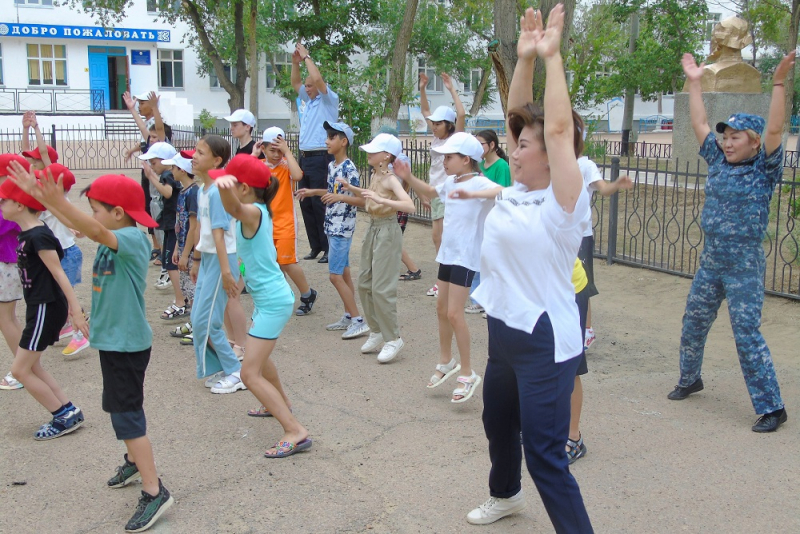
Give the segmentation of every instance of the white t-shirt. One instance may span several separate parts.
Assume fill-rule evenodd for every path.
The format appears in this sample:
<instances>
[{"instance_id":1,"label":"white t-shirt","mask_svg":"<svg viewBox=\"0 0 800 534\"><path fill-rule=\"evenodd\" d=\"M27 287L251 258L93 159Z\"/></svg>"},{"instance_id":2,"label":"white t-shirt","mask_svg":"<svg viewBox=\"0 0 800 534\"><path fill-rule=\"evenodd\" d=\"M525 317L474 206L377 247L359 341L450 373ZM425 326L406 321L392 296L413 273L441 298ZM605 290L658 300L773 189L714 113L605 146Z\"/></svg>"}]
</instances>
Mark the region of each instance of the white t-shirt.
<instances>
[{"instance_id":1,"label":"white t-shirt","mask_svg":"<svg viewBox=\"0 0 800 534\"><path fill-rule=\"evenodd\" d=\"M486 220L484 237L481 252L481 283L471 297L484 307L489 315L502 321L509 327L531 333L543 312L547 312L553 327L555 346L555 363L563 362L581 354L583 347L583 337L571 278L582 236L589 223L585 215L589 206L589 195L582 190L572 214L566 213L556 200L551 187L543 190L529 191L524 185L517 183L501 192Z\"/></svg>"},{"instance_id":2,"label":"white t-shirt","mask_svg":"<svg viewBox=\"0 0 800 534\"><path fill-rule=\"evenodd\" d=\"M603 177L598 168L597 165L586 156L582 156L577 160L579 168L583 177L585 187L591 201L591 196L596 189L596 188L593 184L599 181L603 181ZM593 234L593 230L590 223L588 230L585 230L584 237L591 237ZM590 201L589 210L589 216L591 222L591 203Z\"/></svg>"},{"instance_id":3,"label":"white t-shirt","mask_svg":"<svg viewBox=\"0 0 800 534\"><path fill-rule=\"evenodd\" d=\"M431 162L429 176L429 184L435 188L444 183L447 178L447 175L444 169L444 155L431 151ZM444 145L447 139L434 138L431 144L431 148L435 148Z\"/></svg>"},{"instance_id":4,"label":"white t-shirt","mask_svg":"<svg viewBox=\"0 0 800 534\"><path fill-rule=\"evenodd\" d=\"M479 175L462 182L457 183L454 176L446 178L445 182L436 187L440 199L444 204L444 223L441 245L436 260L440 264L461 266L474 271L480 271L480 249L483 237L485 219L494 205L494 199L452 199L448 197L451 192L457 189L462 189L468 191L479 191L487 189L496 188L497 184L484 176Z\"/></svg>"},{"instance_id":5,"label":"white t-shirt","mask_svg":"<svg viewBox=\"0 0 800 534\"><path fill-rule=\"evenodd\" d=\"M60 221L49 211L45 211L40 214L40 220L46 224L58 240L61 246L64 250L75 245L75 237L71 230ZM70 202L68 198L66 202Z\"/></svg>"},{"instance_id":6,"label":"white t-shirt","mask_svg":"<svg viewBox=\"0 0 800 534\"><path fill-rule=\"evenodd\" d=\"M198 212L197 217L200 228L199 244L195 247L199 252L217 254L212 232L213 229L225 229L224 236L227 254L236 253L235 225L236 221L224 210L217 185L213 184L206 189L202 187L198 187Z\"/></svg>"}]
</instances>

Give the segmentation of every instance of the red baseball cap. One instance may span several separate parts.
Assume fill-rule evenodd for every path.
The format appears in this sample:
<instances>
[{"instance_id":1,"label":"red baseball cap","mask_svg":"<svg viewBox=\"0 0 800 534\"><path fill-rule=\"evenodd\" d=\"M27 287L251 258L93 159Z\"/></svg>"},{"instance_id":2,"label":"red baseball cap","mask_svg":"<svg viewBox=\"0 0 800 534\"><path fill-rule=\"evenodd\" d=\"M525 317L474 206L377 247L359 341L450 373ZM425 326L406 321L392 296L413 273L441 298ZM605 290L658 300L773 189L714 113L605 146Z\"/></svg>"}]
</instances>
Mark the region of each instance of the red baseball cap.
<instances>
[{"instance_id":1,"label":"red baseball cap","mask_svg":"<svg viewBox=\"0 0 800 534\"><path fill-rule=\"evenodd\" d=\"M41 170L33 171L37 179L41 180L46 178L48 169L51 171L53 179L57 182L59 175L63 175L62 184L65 191L69 191L76 182L76 179L73 173L66 167L58 163L54 163Z\"/></svg>"},{"instance_id":2,"label":"red baseball cap","mask_svg":"<svg viewBox=\"0 0 800 534\"><path fill-rule=\"evenodd\" d=\"M264 162L251 155L245 154L240 154L233 157L225 168L209 170L208 173L211 178L215 179L225 175L231 175L235 177L239 183L247 184L252 187L261 188L265 188L269 185L271 178L271 171Z\"/></svg>"},{"instance_id":3,"label":"red baseball cap","mask_svg":"<svg viewBox=\"0 0 800 534\"><path fill-rule=\"evenodd\" d=\"M26 171L30 171L30 164L23 156L16 154L0 154L0 177L10 176L9 175L8 169L12 160L17 162L24 167Z\"/></svg>"},{"instance_id":4,"label":"red baseball cap","mask_svg":"<svg viewBox=\"0 0 800 534\"><path fill-rule=\"evenodd\" d=\"M10 199L18 202L21 204L37 211L44 211L47 209L32 196L26 193L12 180L8 178L0 187L0 199Z\"/></svg>"},{"instance_id":5,"label":"red baseball cap","mask_svg":"<svg viewBox=\"0 0 800 534\"><path fill-rule=\"evenodd\" d=\"M124 175L103 175L93 181L87 194L88 198L114 206L120 206L124 212L140 224L147 227L155 228L159 225L144 209L145 203L144 192L139 182Z\"/></svg>"},{"instance_id":6,"label":"red baseball cap","mask_svg":"<svg viewBox=\"0 0 800 534\"><path fill-rule=\"evenodd\" d=\"M179 153L183 158L190 159L192 158L195 152L194 148L191 150L181 150Z\"/></svg>"},{"instance_id":7,"label":"red baseball cap","mask_svg":"<svg viewBox=\"0 0 800 534\"><path fill-rule=\"evenodd\" d=\"M38 148L22 152L22 156L29 157L34 159L41 160L41 154ZM51 146L47 146L47 152L51 163L55 163L58 159L58 154L56 150Z\"/></svg>"}]
</instances>

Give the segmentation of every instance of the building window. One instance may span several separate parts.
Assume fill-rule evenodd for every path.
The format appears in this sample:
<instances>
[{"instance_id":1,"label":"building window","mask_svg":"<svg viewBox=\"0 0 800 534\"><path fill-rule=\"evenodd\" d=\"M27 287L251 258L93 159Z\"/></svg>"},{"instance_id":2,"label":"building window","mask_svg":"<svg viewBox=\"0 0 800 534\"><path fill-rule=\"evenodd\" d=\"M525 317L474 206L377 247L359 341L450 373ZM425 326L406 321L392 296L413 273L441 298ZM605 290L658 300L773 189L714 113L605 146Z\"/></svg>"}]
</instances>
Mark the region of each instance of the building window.
<instances>
[{"instance_id":1,"label":"building window","mask_svg":"<svg viewBox=\"0 0 800 534\"><path fill-rule=\"evenodd\" d=\"M466 88L468 92L477 93L479 88L481 79L483 74L482 69L471 69L470 75L470 79L468 87Z\"/></svg>"},{"instance_id":2,"label":"building window","mask_svg":"<svg viewBox=\"0 0 800 534\"><path fill-rule=\"evenodd\" d=\"M171 1L165 0L147 0L147 13L154 13L167 11L171 11L176 12L180 10L181 6L181 0L175 0Z\"/></svg>"},{"instance_id":3,"label":"building window","mask_svg":"<svg viewBox=\"0 0 800 534\"><path fill-rule=\"evenodd\" d=\"M3 72L3 64L2 49L2 45L0 45L0 86L4 85Z\"/></svg>"},{"instance_id":4,"label":"building window","mask_svg":"<svg viewBox=\"0 0 800 534\"><path fill-rule=\"evenodd\" d=\"M159 75L159 88L184 88L183 65L183 50L166 50L158 49Z\"/></svg>"},{"instance_id":5,"label":"building window","mask_svg":"<svg viewBox=\"0 0 800 534\"><path fill-rule=\"evenodd\" d=\"M601 69L594 72L595 78L606 78L611 76L616 73L611 64L603 64L598 68Z\"/></svg>"},{"instance_id":6,"label":"building window","mask_svg":"<svg viewBox=\"0 0 800 534\"><path fill-rule=\"evenodd\" d=\"M27 49L28 63L29 85L36 86L46 85L51 86L67 86L66 45L28 44Z\"/></svg>"},{"instance_id":7,"label":"building window","mask_svg":"<svg viewBox=\"0 0 800 534\"><path fill-rule=\"evenodd\" d=\"M711 40L714 27L720 22L721 14L719 13L708 13L706 20L705 37L707 41Z\"/></svg>"},{"instance_id":8,"label":"building window","mask_svg":"<svg viewBox=\"0 0 800 534\"><path fill-rule=\"evenodd\" d=\"M212 88L220 88L222 87L216 72L215 68L212 66L209 72L210 86ZM227 78L233 82L236 75L236 68L229 65L224 65L224 71Z\"/></svg>"},{"instance_id":9,"label":"building window","mask_svg":"<svg viewBox=\"0 0 800 534\"><path fill-rule=\"evenodd\" d=\"M429 79L426 90L430 92L443 92L443 80L436 73L435 69L431 66L427 66L426 60L422 58L419 58L418 63L418 73L422 74L423 73L427 75Z\"/></svg>"},{"instance_id":10,"label":"building window","mask_svg":"<svg viewBox=\"0 0 800 534\"><path fill-rule=\"evenodd\" d=\"M15 0L15 4L19 6L27 6L48 7L53 7L53 0Z\"/></svg>"},{"instance_id":11,"label":"building window","mask_svg":"<svg viewBox=\"0 0 800 534\"><path fill-rule=\"evenodd\" d=\"M279 81L279 77L291 68L291 54L287 53L280 53L273 56L273 61L266 64L266 88L273 91L278 85Z\"/></svg>"}]
</instances>

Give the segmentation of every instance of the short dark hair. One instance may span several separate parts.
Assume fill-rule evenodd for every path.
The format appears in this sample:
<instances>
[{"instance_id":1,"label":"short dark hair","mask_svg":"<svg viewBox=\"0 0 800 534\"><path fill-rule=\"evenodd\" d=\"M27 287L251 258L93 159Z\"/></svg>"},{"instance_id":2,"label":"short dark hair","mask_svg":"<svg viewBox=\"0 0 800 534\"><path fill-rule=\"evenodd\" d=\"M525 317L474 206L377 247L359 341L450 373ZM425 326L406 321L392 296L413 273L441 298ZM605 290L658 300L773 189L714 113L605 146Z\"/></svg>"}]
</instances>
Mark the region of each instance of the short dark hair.
<instances>
[{"instance_id":1,"label":"short dark hair","mask_svg":"<svg viewBox=\"0 0 800 534\"><path fill-rule=\"evenodd\" d=\"M350 148L350 142L345 133L337 130L332 129L328 129L327 132L327 137L330 139L337 138L342 138L348 141L347 142L346 148Z\"/></svg>"}]
</instances>

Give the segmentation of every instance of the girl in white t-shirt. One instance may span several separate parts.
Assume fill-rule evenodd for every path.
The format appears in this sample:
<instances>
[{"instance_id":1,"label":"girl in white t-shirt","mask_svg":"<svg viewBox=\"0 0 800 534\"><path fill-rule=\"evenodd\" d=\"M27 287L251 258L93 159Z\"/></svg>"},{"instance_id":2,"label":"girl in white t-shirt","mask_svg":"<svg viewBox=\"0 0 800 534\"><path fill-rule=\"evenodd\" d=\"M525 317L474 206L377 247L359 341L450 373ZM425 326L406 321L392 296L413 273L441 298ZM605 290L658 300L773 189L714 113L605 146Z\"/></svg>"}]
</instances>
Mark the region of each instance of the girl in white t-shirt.
<instances>
[{"instance_id":1,"label":"girl in white t-shirt","mask_svg":"<svg viewBox=\"0 0 800 534\"><path fill-rule=\"evenodd\" d=\"M465 131L466 121L466 111L453 84L452 80L447 73L441 73L441 78L445 87L450 93L456 110L446 106L439 106L431 114L426 93L429 77L424 73L420 73L419 78L420 102L420 111L428 122L434 138L431 144L431 163L428 183L434 188L443 183L447 177L443 164L444 156L440 153L435 152L434 149L441 146L455 133ZM425 197L430 203L432 226L432 238L438 255L442 240L444 211L444 205L435 193L430 197ZM438 292L438 285L434 284L427 292L427 296L436 296Z\"/></svg>"},{"instance_id":2,"label":"girl in white t-shirt","mask_svg":"<svg viewBox=\"0 0 800 534\"><path fill-rule=\"evenodd\" d=\"M246 388L240 377L241 364L229 343L223 327L225 311L228 299L238 296L239 269L236 254L235 220L224 210L217 186L207 171L223 167L230 157L231 151L229 143L219 136L207 135L197 142L192 159L193 174L203 182L198 192L198 233L190 276L195 283L195 298L191 314L193 329L193 342L197 363L197 378L208 377L204 384L214 393L231 393Z\"/></svg>"},{"instance_id":3,"label":"girl in white t-shirt","mask_svg":"<svg viewBox=\"0 0 800 534\"><path fill-rule=\"evenodd\" d=\"M439 264L437 309L440 343L440 360L428 384L428 388L438 387L453 375L458 374L459 387L454 390L451 401L455 403L465 402L473 395L482 378L471 368L470 349L470 334L465 318L465 305L473 279L480 266L480 248L483 236L484 220L494 204L490 198L469 197L472 193L496 190L498 186L480 173L478 165L482 159L483 149L477 138L464 132L458 132L449 137L445 143L431 150L443 156L443 163L447 178L435 187L412 176L408 164L395 163L395 172L410 184L417 194L431 198L435 195L444 205L445 214L442 239L436 260ZM451 349L454 334L459 352L461 364L457 364ZM460 194L453 195L457 190Z\"/></svg>"}]
</instances>

